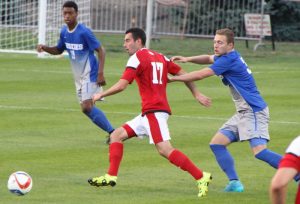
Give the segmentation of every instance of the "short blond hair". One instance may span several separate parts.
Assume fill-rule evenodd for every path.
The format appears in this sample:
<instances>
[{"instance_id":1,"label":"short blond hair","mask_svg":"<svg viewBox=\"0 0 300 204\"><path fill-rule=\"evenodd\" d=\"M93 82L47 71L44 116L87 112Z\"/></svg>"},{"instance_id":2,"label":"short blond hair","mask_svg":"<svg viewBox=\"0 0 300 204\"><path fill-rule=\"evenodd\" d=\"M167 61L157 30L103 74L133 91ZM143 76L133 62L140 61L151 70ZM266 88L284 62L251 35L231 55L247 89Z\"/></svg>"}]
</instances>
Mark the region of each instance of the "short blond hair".
<instances>
[{"instance_id":1,"label":"short blond hair","mask_svg":"<svg viewBox=\"0 0 300 204\"><path fill-rule=\"evenodd\" d=\"M222 35L226 36L227 42L228 43L233 43L234 45L234 33L231 29L227 28L223 28L225 29L220 29L216 31L216 34L221 35Z\"/></svg>"}]
</instances>

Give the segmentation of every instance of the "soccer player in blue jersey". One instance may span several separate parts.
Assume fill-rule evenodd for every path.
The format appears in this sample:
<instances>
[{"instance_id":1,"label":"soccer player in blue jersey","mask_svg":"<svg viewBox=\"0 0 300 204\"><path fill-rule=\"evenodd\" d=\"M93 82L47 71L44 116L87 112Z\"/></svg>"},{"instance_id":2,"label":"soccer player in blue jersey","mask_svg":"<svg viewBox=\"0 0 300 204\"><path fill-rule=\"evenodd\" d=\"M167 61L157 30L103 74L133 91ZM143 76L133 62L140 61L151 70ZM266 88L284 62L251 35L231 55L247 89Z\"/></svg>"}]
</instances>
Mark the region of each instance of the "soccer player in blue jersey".
<instances>
[{"instance_id":1,"label":"soccer player in blue jersey","mask_svg":"<svg viewBox=\"0 0 300 204\"><path fill-rule=\"evenodd\" d=\"M185 82L199 80L215 75L220 77L225 86L229 87L236 109L236 113L223 125L215 135L210 142L210 147L219 165L230 181L223 191L230 192L244 192L244 187L240 180L236 171L233 158L226 147L234 142L241 141L249 141L252 151L256 158L265 162L277 169L282 156L268 149L267 144L270 139L268 130L269 116L268 106L258 91L256 84L251 71L241 56L234 48L234 33L232 30L225 28L216 31L214 39L214 55L203 55L188 57L176 56L171 59L180 62L190 62L198 64L212 64L205 68L182 75L173 77L168 80L172 81L181 81Z\"/></svg>"},{"instance_id":2,"label":"soccer player in blue jersey","mask_svg":"<svg viewBox=\"0 0 300 204\"><path fill-rule=\"evenodd\" d=\"M102 91L102 88L106 83L104 76L104 71L105 51L103 47L89 28L77 21L78 11L78 7L76 3L72 1L68 1L63 4L62 12L66 25L62 27L59 40L56 46L50 47L41 44L37 46L37 51L40 52L44 51L51 54L56 55L62 54L64 50L67 50L72 67L78 100L80 101L82 111L86 115L100 128L110 134L114 129L103 112L95 106L92 100L92 96L96 93ZM99 63L95 56L94 51L98 53Z\"/></svg>"}]
</instances>

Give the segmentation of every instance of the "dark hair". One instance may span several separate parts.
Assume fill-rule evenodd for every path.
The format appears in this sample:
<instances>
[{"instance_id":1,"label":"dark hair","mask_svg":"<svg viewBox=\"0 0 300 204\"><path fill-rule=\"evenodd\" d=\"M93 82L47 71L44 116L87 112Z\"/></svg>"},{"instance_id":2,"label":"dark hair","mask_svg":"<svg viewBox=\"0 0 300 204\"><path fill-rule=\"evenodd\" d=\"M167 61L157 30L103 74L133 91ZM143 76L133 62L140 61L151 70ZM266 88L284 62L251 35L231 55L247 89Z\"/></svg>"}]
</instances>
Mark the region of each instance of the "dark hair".
<instances>
[{"instance_id":1,"label":"dark hair","mask_svg":"<svg viewBox=\"0 0 300 204\"><path fill-rule=\"evenodd\" d=\"M74 8L75 11L78 12L78 5L73 1L66 1L63 5L63 9L65 7L69 7Z\"/></svg>"},{"instance_id":2,"label":"dark hair","mask_svg":"<svg viewBox=\"0 0 300 204\"><path fill-rule=\"evenodd\" d=\"M128 29L125 33L126 34L131 33L133 38L135 41L139 39L141 39L142 45L145 45L146 41L146 35L143 29L139 28L132 28Z\"/></svg>"},{"instance_id":3,"label":"dark hair","mask_svg":"<svg viewBox=\"0 0 300 204\"><path fill-rule=\"evenodd\" d=\"M233 43L234 45L234 33L231 29L227 28L223 28L225 29L220 29L216 31L216 34L222 35L226 36L227 40L227 43Z\"/></svg>"}]
</instances>

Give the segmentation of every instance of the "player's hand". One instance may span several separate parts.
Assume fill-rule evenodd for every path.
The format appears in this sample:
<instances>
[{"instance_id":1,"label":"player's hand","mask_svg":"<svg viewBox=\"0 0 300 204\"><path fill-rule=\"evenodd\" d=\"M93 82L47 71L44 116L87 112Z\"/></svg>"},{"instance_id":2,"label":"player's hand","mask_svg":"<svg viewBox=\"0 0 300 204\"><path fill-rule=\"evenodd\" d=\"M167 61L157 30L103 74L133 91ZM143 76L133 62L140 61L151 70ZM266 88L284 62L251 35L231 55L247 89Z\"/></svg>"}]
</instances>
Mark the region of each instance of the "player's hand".
<instances>
[{"instance_id":1,"label":"player's hand","mask_svg":"<svg viewBox=\"0 0 300 204\"><path fill-rule=\"evenodd\" d=\"M93 95L92 99L94 104L97 102L95 101L101 100L99 99L103 98L102 93L97 93Z\"/></svg>"},{"instance_id":2,"label":"player's hand","mask_svg":"<svg viewBox=\"0 0 300 204\"><path fill-rule=\"evenodd\" d=\"M173 56L172 58L171 56L171 61L175 61L184 63L188 62L186 57L180 56Z\"/></svg>"},{"instance_id":3,"label":"player's hand","mask_svg":"<svg viewBox=\"0 0 300 204\"><path fill-rule=\"evenodd\" d=\"M44 51L43 48L44 45L40 44L38 45L37 46L37 51L39 52L43 52Z\"/></svg>"},{"instance_id":4,"label":"player's hand","mask_svg":"<svg viewBox=\"0 0 300 204\"><path fill-rule=\"evenodd\" d=\"M98 73L97 84L100 86L105 86L106 84L106 83L103 73Z\"/></svg>"},{"instance_id":5,"label":"player's hand","mask_svg":"<svg viewBox=\"0 0 300 204\"><path fill-rule=\"evenodd\" d=\"M198 102L202 105L206 107L210 107L212 102L210 98L200 93L195 96L197 97L195 97Z\"/></svg>"},{"instance_id":6,"label":"player's hand","mask_svg":"<svg viewBox=\"0 0 300 204\"><path fill-rule=\"evenodd\" d=\"M168 75L167 76L167 83L169 83L174 82L173 77L174 76Z\"/></svg>"}]
</instances>

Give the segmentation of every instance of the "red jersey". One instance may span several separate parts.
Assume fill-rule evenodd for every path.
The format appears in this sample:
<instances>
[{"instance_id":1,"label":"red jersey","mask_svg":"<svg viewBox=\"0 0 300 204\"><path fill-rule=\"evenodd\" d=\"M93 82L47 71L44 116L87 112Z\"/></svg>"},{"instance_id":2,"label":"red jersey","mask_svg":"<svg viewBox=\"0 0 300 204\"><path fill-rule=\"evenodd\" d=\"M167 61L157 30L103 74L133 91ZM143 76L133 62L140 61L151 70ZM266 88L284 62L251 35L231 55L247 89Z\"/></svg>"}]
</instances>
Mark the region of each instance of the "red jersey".
<instances>
[{"instance_id":1,"label":"red jersey","mask_svg":"<svg viewBox=\"0 0 300 204\"><path fill-rule=\"evenodd\" d=\"M139 91L141 97L142 109L142 115L151 112L162 111L171 114L171 110L168 103L166 91L167 81L167 77L168 73L175 75L182 69L163 55L148 49L144 48L139 50L129 58L128 63L127 61L126 69L121 78L127 80L131 83L135 79L138 85Z\"/></svg>"},{"instance_id":2,"label":"red jersey","mask_svg":"<svg viewBox=\"0 0 300 204\"><path fill-rule=\"evenodd\" d=\"M299 136L295 139L294 139L287 149L286 152L285 156L283 158L280 163L279 168L286 167L292 168L296 169L300 174L300 136ZM295 204L300 204L300 185L299 183L297 195L296 197Z\"/></svg>"}]
</instances>

